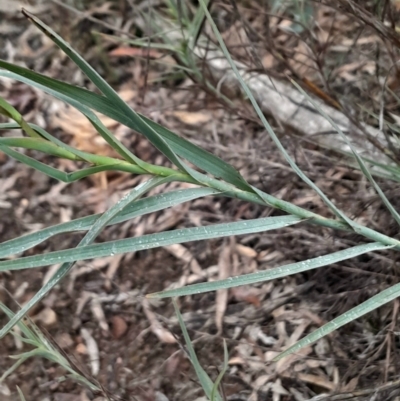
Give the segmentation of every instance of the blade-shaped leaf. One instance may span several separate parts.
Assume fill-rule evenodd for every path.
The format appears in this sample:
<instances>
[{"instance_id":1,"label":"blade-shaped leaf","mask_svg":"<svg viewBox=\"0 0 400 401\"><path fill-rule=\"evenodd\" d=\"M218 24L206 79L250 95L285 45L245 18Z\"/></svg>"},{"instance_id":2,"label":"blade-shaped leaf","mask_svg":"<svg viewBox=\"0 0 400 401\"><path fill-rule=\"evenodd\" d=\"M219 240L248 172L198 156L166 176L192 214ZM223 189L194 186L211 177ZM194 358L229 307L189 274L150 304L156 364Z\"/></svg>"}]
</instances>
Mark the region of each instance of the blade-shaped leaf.
<instances>
[{"instance_id":1,"label":"blade-shaped leaf","mask_svg":"<svg viewBox=\"0 0 400 401\"><path fill-rule=\"evenodd\" d=\"M227 370L229 365L228 364L229 362L228 357L229 359L228 351L225 339L223 340L224 354L224 361L223 366L213 386L210 399L212 401L217 400L219 395L218 392L218 388Z\"/></svg>"},{"instance_id":2,"label":"blade-shaped leaf","mask_svg":"<svg viewBox=\"0 0 400 401\"><path fill-rule=\"evenodd\" d=\"M93 242L107 224L120 213L132 202L153 188L171 180L170 178L163 178L157 177L139 185L132 190L98 218L76 248L68 251L73 253L84 248L89 244ZM30 299L0 331L0 338L4 337L15 324L26 315L27 312L38 302L56 285L67 275L73 266L75 260L63 260L59 258L53 263L63 263L56 272L46 284ZM37 255L41 258L45 258L45 255ZM111 255L114 253L111 248Z\"/></svg>"},{"instance_id":3,"label":"blade-shaped leaf","mask_svg":"<svg viewBox=\"0 0 400 401\"><path fill-rule=\"evenodd\" d=\"M16 387L21 401L26 401L26 400L22 391L20 388L21 387L16 386L18 387Z\"/></svg>"},{"instance_id":4,"label":"blade-shaped leaf","mask_svg":"<svg viewBox=\"0 0 400 401\"><path fill-rule=\"evenodd\" d=\"M327 114L296 82L292 80L292 82L296 87L318 111L332 126L338 133L350 148L361 170L373 186L375 190L397 223L400 225L400 216L396 210L387 198L379 186L374 179L372 175L363 160L358 153L351 142L336 123Z\"/></svg>"},{"instance_id":5,"label":"blade-shaped leaf","mask_svg":"<svg viewBox=\"0 0 400 401\"><path fill-rule=\"evenodd\" d=\"M193 51L195 47L206 17L204 11L202 7L198 7L189 28L189 43L188 47ZM206 0L204 5L208 8L210 1L211 0Z\"/></svg>"},{"instance_id":6,"label":"blade-shaped leaf","mask_svg":"<svg viewBox=\"0 0 400 401\"><path fill-rule=\"evenodd\" d=\"M21 114L11 105L4 99L0 96L0 113L12 119L30 136L34 138L40 138L40 134L39 136L34 130L33 131L23 118Z\"/></svg>"},{"instance_id":7,"label":"blade-shaped leaf","mask_svg":"<svg viewBox=\"0 0 400 401\"><path fill-rule=\"evenodd\" d=\"M3 373L0 379L0 383L10 375L20 365L29 358L37 356L37 357L46 358L51 361L56 363L68 371L71 378L78 381L87 386L94 391L99 391L99 387L88 380L75 370L73 368L69 362L39 329L33 322L28 319L25 321L19 321L18 326L22 334L20 335L15 332L14 331L13 336L19 338L21 341L34 347L34 350L18 355L13 355L9 357L18 361L10 368ZM15 314L8 308L4 304L0 302L0 309L11 319Z\"/></svg>"},{"instance_id":8,"label":"blade-shaped leaf","mask_svg":"<svg viewBox=\"0 0 400 401\"><path fill-rule=\"evenodd\" d=\"M278 267L263 271L232 277L226 279L203 283L195 284L180 288L149 294L146 296L150 298L158 298L175 297L196 294L223 289L225 289L267 281L322 267L361 255L369 252L392 248L392 246L387 246L380 243L370 243L357 246L315 258Z\"/></svg>"},{"instance_id":9,"label":"blade-shaped leaf","mask_svg":"<svg viewBox=\"0 0 400 401\"><path fill-rule=\"evenodd\" d=\"M315 342L321 338L331 333L341 327L378 308L400 296L400 284L397 284L389 288L372 297L368 300L355 307L327 323L290 347L273 359L276 360L280 360L288 355L296 352L302 348Z\"/></svg>"},{"instance_id":10,"label":"blade-shaped leaf","mask_svg":"<svg viewBox=\"0 0 400 401\"><path fill-rule=\"evenodd\" d=\"M22 333L25 337L27 339L32 343L37 342L39 340L36 334L36 333L29 329L29 327L23 322L19 322L18 325ZM3 313L10 319L14 316L14 314L6 305L1 302L0 303L0 308Z\"/></svg>"},{"instance_id":11,"label":"blade-shaped leaf","mask_svg":"<svg viewBox=\"0 0 400 401\"><path fill-rule=\"evenodd\" d=\"M0 75L18 80L36 87L70 104L86 116L93 125L101 123L99 119L91 110L90 102L86 103L82 100L84 99L88 100L87 94L92 92L84 90L81 92L75 91L73 86L67 87L62 82L51 79L44 76L38 77L39 74L33 73L32 71L7 63L0 59L0 67L9 69L11 71L19 71L15 73L6 71L0 71ZM136 158L114 135L108 136L109 135L103 137L124 159L134 163ZM34 86L28 77L33 75L41 81ZM60 88L66 90L66 93L59 92ZM46 84L50 84L47 90L44 89ZM26 77L24 77L24 72L21 70L25 70ZM97 95L100 100L101 96Z\"/></svg>"},{"instance_id":12,"label":"blade-shaped leaf","mask_svg":"<svg viewBox=\"0 0 400 401\"><path fill-rule=\"evenodd\" d=\"M0 271L25 269L50 265L56 263L72 262L82 260L108 256L123 253L150 249L179 243L183 243L213 238L220 238L235 235L240 235L259 232L269 231L299 223L301 219L295 216L280 216L241 221L230 223L225 223L199 227L180 229L137 237L107 242L99 244L85 246L73 249L69 249L48 253L44 255L36 255L12 260L0 261Z\"/></svg>"},{"instance_id":13,"label":"blade-shaped leaf","mask_svg":"<svg viewBox=\"0 0 400 401\"><path fill-rule=\"evenodd\" d=\"M108 225L120 223L131 219L135 217L151 213L202 197L219 194L218 191L208 188L190 188L188 189L172 191L138 200L130 204L110 221ZM17 238L6 241L0 244L0 258L4 258L11 255L20 253L35 246L52 237L58 234L63 234L76 231L85 231L89 229L102 214L92 215L49 227Z\"/></svg>"},{"instance_id":14,"label":"blade-shaped leaf","mask_svg":"<svg viewBox=\"0 0 400 401\"><path fill-rule=\"evenodd\" d=\"M212 398L213 388L213 383L209 376L202 367L199 362L191 341L190 337L187 331L183 318L175 301L173 301L174 308L182 331L189 354L191 363L195 370L196 374L205 393L209 400L213 399ZM222 401L221 396L216 392L214 399L218 401Z\"/></svg>"},{"instance_id":15,"label":"blade-shaped leaf","mask_svg":"<svg viewBox=\"0 0 400 401\"><path fill-rule=\"evenodd\" d=\"M90 174L101 171L116 170L128 172L136 174L143 174L150 173L155 175L164 176L173 175L177 176L180 174L177 171L167 167L153 165L145 162L133 155L134 163L123 160L105 156L93 154L76 149L64 143L50 134L42 128L34 124L29 124L30 128L38 133L41 139L46 138L49 142L50 150L54 148L58 151L58 148L63 149L67 157L74 160L70 153L76 156L75 160L81 160L96 166L73 173L64 173L65 177L60 177L61 181L71 182L72 180L81 178ZM91 121L94 126L101 134L102 138L112 137L112 133L108 131L104 125L101 125L97 122ZM13 129L20 128L19 124L4 123L0 125L0 129ZM9 146L15 146L20 145L12 138L6 138L3 142ZM37 149L40 143L34 147L35 142L27 142L24 147ZM41 171L44 170L37 167L31 166ZM2 138L0 138L0 143L3 143ZM18 141L22 138L16 138ZM58 175L60 173L56 170Z\"/></svg>"},{"instance_id":16,"label":"blade-shaped leaf","mask_svg":"<svg viewBox=\"0 0 400 401\"><path fill-rule=\"evenodd\" d=\"M73 48L48 26L29 12L23 9L22 13L26 16L66 54L86 75L102 93L133 121L137 124L139 131L176 166L182 171L186 172L192 176L192 171L186 165L176 154L162 137L124 101L119 96L115 90L100 76L95 69L88 64Z\"/></svg>"},{"instance_id":17,"label":"blade-shaped leaf","mask_svg":"<svg viewBox=\"0 0 400 401\"><path fill-rule=\"evenodd\" d=\"M61 158L73 160L80 160L72 153L46 140L40 138L18 137L10 137L4 138L0 137L0 145L11 147L17 147L34 150L40 151L47 154Z\"/></svg>"},{"instance_id":18,"label":"blade-shaped leaf","mask_svg":"<svg viewBox=\"0 0 400 401\"><path fill-rule=\"evenodd\" d=\"M57 138L53 136L41 127L31 123L28 123L29 127L35 132L40 135L38 137L44 138L56 145L69 151L74 154L82 160L86 161L90 163L91 161L90 157L96 156L89 153L78 150L69 145L66 144ZM0 123L0 130L8 130L21 129L20 125L16 123Z\"/></svg>"},{"instance_id":19,"label":"blade-shaped leaf","mask_svg":"<svg viewBox=\"0 0 400 401\"><path fill-rule=\"evenodd\" d=\"M4 153L13 158L51 177L59 180L65 182L71 182L72 175L76 173L69 174L47 165L32 158L28 156L18 152L13 149L9 148L8 146L0 145L0 150ZM75 174L79 177L90 175L90 174L82 174L82 176L79 174Z\"/></svg>"},{"instance_id":20,"label":"blade-shaped leaf","mask_svg":"<svg viewBox=\"0 0 400 401\"><path fill-rule=\"evenodd\" d=\"M83 106L91 108L121 123L134 130L140 132L140 127L124 113L111 101L103 96L98 95L89 91L45 76L21 67L0 60L0 67L5 69L0 71L0 76L14 79L35 87L71 105L81 112L85 112ZM163 137L177 154L186 159L203 170L208 172L218 178L222 178L227 182L243 190L249 191L249 186L237 170L221 159L175 134L171 131L141 115L140 116L143 120ZM249 192L254 192L251 188Z\"/></svg>"},{"instance_id":21,"label":"blade-shaped leaf","mask_svg":"<svg viewBox=\"0 0 400 401\"><path fill-rule=\"evenodd\" d=\"M333 203L320 189L314 182L309 179L297 165L287 152L264 115L261 109L253 95L248 85L247 85L233 60L217 27L207 7L205 0L199 0L199 1L217 39L226 59L233 71L243 90L250 101L259 118L272 139L291 167L305 183L307 183L321 198L337 217L347 223L350 228L354 226L353 221L346 216L341 210L336 207Z\"/></svg>"},{"instance_id":22,"label":"blade-shaped leaf","mask_svg":"<svg viewBox=\"0 0 400 401\"><path fill-rule=\"evenodd\" d=\"M79 170L69 173L59 170L39 161L16 151L8 147L9 146L0 145L0 150L9 156L51 177L64 182L69 183L100 172L107 171L116 171L127 172L137 174L144 174L143 170L138 166L129 164L127 165L119 163L117 164L101 165Z\"/></svg>"},{"instance_id":23,"label":"blade-shaped leaf","mask_svg":"<svg viewBox=\"0 0 400 401\"><path fill-rule=\"evenodd\" d=\"M235 169L220 159L174 134L170 131L143 117L149 124L153 124L177 153L199 167L243 190L238 192L233 188L229 188L222 183L213 181L211 186L223 192L231 192L232 196L252 202L271 205L290 214L295 214L304 218L308 218L312 223L328 227L345 230L349 228L347 224L342 223L341 221L324 218L290 203L276 198L257 189L249 186ZM42 90L74 106L79 110L81 106L86 104L99 112L112 118L131 128L136 129L134 125L114 104L104 97L74 86L44 76L31 71L0 60L0 67L8 70L0 70L0 76L6 77L26 83ZM356 226L356 231L374 241L380 241L387 244L393 244L400 247L400 242L375 231L359 225L353 222L352 227Z\"/></svg>"}]
</instances>

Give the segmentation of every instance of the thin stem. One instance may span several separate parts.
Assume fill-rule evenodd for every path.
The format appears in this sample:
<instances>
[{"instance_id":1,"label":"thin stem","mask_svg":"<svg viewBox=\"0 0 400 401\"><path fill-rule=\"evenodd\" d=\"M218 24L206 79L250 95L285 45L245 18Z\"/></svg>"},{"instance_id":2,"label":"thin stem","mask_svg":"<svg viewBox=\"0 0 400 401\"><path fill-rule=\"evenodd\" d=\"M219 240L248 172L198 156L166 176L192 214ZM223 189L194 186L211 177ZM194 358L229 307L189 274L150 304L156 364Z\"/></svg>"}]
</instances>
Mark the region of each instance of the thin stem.
<instances>
[{"instance_id":1,"label":"thin stem","mask_svg":"<svg viewBox=\"0 0 400 401\"><path fill-rule=\"evenodd\" d=\"M336 219L329 219L280 199L266 193L258 190L263 196L263 200L255 193L238 189L232 185L214 178L201 174L202 182L196 180L188 174L166 167L152 165L151 170L147 169L147 171L134 164L115 158L90 154L91 153L81 152L85 160L93 164L93 172L98 172L97 168L103 167L105 171L109 170L120 171L136 174L149 174L161 177L171 177L175 181L190 183L219 190L223 195L258 204L265 206L270 206L309 221L309 223L330 228L348 231L354 231L363 236L374 241L380 242L386 245L391 245L400 251L400 241L353 222L351 229L346 223ZM42 140L31 138L0 138L6 139L15 146L27 147L39 150L65 158L70 158L73 160L80 159L75 155L49 142ZM83 177L89 175L90 171L84 170L79 172L71 173L71 179L78 179Z\"/></svg>"}]
</instances>

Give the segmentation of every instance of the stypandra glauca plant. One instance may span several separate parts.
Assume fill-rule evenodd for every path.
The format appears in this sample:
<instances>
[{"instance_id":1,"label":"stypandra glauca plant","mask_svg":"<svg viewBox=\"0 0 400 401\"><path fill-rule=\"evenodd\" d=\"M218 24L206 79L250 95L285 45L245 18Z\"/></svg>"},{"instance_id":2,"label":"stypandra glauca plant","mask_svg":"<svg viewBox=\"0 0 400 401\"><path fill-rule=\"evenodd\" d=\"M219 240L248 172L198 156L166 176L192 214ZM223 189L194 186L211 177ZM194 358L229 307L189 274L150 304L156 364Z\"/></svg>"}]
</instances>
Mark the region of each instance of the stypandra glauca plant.
<instances>
[{"instance_id":1,"label":"stypandra glauca plant","mask_svg":"<svg viewBox=\"0 0 400 401\"><path fill-rule=\"evenodd\" d=\"M57 34L32 14L23 10L24 15L62 50L91 81L101 94L57 80L16 65L0 60L0 77L16 80L41 90L67 103L82 113L119 156L115 158L84 152L65 144L43 129L24 120L23 116L4 99L0 99L0 112L12 122L0 124L2 130L21 129L24 135L19 137L0 137L0 150L9 156L59 181L72 182L99 172L113 170L149 176L148 180L134 188L104 213L89 216L53 226L4 242L0 246L0 271L31 269L57 264L62 264L51 279L24 305L14 314L9 314L9 321L0 331L0 338L4 337L44 296L68 274L76 261L108 256L180 243L276 230L301 223L321 226L356 233L364 237L368 242L318 257L268 270L217 281L198 284L146 295L151 298L177 297L262 282L322 267L368 253L392 248L400 251L400 241L353 221L330 200L301 170L283 147L239 73L208 10L205 0L199 0L200 5L195 18L200 21L204 16L212 28L222 50L266 130L293 170L314 190L333 213L335 218L327 218L275 197L249 184L234 167L217 157L131 109L95 70ZM180 229L101 243L93 243L105 227L123 222L134 217L165 209L198 198L207 196L231 197L277 209L287 215ZM391 301L400 295L400 283L383 291L316 330L277 356L278 360L316 341L342 326ZM173 168L150 164L140 159L119 141L102 123L95 112L103 114L141 134L173 164ZM78 231L87 233L76 248L32 256L20 256L24 252L54 236ZM20 148L38 151L48 155L84 163L85 167L72 173L65 173L20 152ZM177 307L176 310L192 362L208 399L222 399L217 390L218 382L213 383L198 363ZM400 224L400 217L375 182L363 159L353 152L361 170L376 190L396 222ZM153 188L171 181L177 181L195 184L195 188L167 192L159 196L144 196ZM346 139L342 132L332 123L333 127ZM225 348L225 363L228 355Z\"/></svg>"},{"instance_id":2,"label":"stypandra glauca plant","mask_svg":"<svg viewBox=\"0 0 400 401\"><path fill-rule=\"evenodd\" d=\"M34 357L38 357L46 359L59 365L67 372L66 377L71 379L84 385L95 392L100 393L102 390L93 383L85 378L73 365L46 337L35 324L28 319L27 321L20 320L16 325L12 331L12 334L21 342L33 347L33 349L18 355L12 356L16 361L12 367L3 372L0 378L0 384L23 363L28 359ZM3 304L0 301L0 310L11 319L14 313ZM17 388L21 399L24 399L22 392L19 388ZM60 380L66 379L62 377L58 379Z\"/></svg>"}]
</instances>

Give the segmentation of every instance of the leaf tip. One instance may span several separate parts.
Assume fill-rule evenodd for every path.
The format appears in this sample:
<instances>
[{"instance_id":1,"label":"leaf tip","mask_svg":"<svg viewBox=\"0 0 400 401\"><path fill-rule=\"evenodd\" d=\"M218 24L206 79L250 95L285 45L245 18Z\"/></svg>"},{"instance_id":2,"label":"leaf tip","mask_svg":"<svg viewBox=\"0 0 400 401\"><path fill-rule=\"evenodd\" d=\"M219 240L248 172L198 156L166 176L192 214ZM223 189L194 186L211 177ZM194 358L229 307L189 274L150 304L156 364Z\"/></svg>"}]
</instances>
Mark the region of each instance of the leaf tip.
<instances>
[{"instance_id":1,"label":"leaf tip","mask_svg":"<svg viewBox=\"0 0 400 401\"><path fill-rule=\"evenodd\" d=\"M31 15L23 6L21 9L22 14L29 19L31 19Z\"/></svg>"}]
</instances>

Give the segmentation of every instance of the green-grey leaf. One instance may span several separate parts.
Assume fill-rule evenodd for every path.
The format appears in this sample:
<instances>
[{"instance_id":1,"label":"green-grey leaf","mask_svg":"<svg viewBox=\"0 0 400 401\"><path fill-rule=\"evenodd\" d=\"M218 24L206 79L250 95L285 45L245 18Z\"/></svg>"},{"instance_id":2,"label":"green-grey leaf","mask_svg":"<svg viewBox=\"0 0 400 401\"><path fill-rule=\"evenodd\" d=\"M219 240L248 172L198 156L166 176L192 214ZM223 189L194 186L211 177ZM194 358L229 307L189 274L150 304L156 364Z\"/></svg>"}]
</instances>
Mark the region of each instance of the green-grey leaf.
<instances>
[{"instance_id":1,"label":"green-grey leaf","mask_svg":"<svg viewBox=\"0 0 400 401\"><path fill-rule=\"evenodd\" d=\"M22 391L20 388L21 387L16 386L18 387L16 387L21 401L26 401L26 400Z\"/></svg>"},{"instance_id":2,"label":"green-grey leaf","mask_svg":"<svg viewBox=\"0 0 400 401\"><path fill-rule=\"evenodd\" d=\"M296 87L318 111L332 126L338 133L350 148L356 160L359 165L360 169L370 182L373 186L375 190L397 223L400 225L400 216L394 207L387 198L379 186L374 179L372 175L363 160L358 153L351 142L336 123L327 114L300 86L295 81L291 81Z\"/></svg>"},{"instance_id":3,"label":"green-grey leaf","mask_svg":"<svg viewBox=\"0 0 400 401\"><path fill-rule=\"evenodd\" d=\"M67 250L69 254L77 252L92 243L102 230L106 226L133 201L155 187L171 180L171 178L165 178L155 177L144 183L140 184L121 199L98 218L93 224L88 232L75 249L71 250ZM51 278L13 317L0 332L0 338L4 337L19 320L23 318L30 309L38 302L56 285L67 275L73 266L75 260L62 260L59 258L53 263L63 263ZM39 259L45 259L47 255L38 255Z\"/></svg>"},{"instance_id":4,"label":"green-grey leaf","mask_svg":"<svg viewBox=\"0 0 400 401\"><path fill-rule=\"evenodd\" d=\"M400 296L400 284L397 284L389 288L370 298L370 299L355 307L324 325L295 344L274 358L275 361L282 359L288 355L296 352L302 348L311 344L341 327L376 309Z\"/></svg>"},{"instance_id":5,"label":"green-grey leaf","mask_svg":"<svg viewBox=\"0 0 400 401\"><path fill-rule=\"evenodd\" d=\"M205 0L198 0L209 22L223 52L228 62L247 97L248 97L254 109L271 138L286 160L299 177L316 192L337 217L347 223L350 227L354 228L355 227L352 220L345 215L341 210L336 207L333 203L313 181L309 179L297 165L287 152L264 115L258 103L254 97L250 89L242 77L228 50L220 33L207 7Z\"/></svg>"},{"instance_id":6,"label":"green-grey leaf","mask_svg":"<svg viewBox=\"0 0 400 401\"><path fill-rule=\"evenodd\" d=\"M223 366L213 386L211 394L210 400L213 401L217 400L219 395L218 392L218 388L228 368L228 363L229 363L228 359L229 357L225 338L223 341L224 353L224 361Z\"/></svg>"},{"instance_id":7,"label":"green-grey leaf","mask_svg":"<svg viewBox=\"0 0 400 401\"><path fill-rule=\"evenodd\" d=\"M0 150L9 156L25 164L30 167L35 169L51 177L64 182L69 183L100 172L115 170L128 172L132 173L143 174L143 170L139 166L133 165L129 165L129 170L126 165L119 164L109 165L101 165L87 168L75 171L76 172L67 173L52 167L35 159L18 152L8 147L9 146L0 145Z\"/></svg>"},{"instance_id":8,"label":"green-grey leaf","mask_svg":"<svg viewBox=\"0 0 400 401\"><path fill-rule=\"evenodd\" d=\"M92 67L65 41L54 31L40 20L30 13L23 9L24 14L44 33L79 67L102 93L111 101L127 116L138 126L138 131L145 135L148 140L182 171L186 171L190 176L192 172L170 147L161 135L138 114L124 101L120 98L116 91L100 76L96 70Z\"/></svg>"},{"instance_id":9,"label":"green-grey leaf","mask_svg":"<svg viewBox=\"0 0 400 401\"><path fill-rule=\"evenodd\" d=\"M158 298L175 297L196 294L223 289L225 289L267 281L314 269L358 256L370 252L379 250L392 248L392 246L383 245L382 243L368 243L332 253L327 255L321 256L301 262L298 262L267 270L239 276L230 277L226 279L203 283L195 284L180 288L149 294L146 296L150 298Z\"/></svg>"},{"instance_id":10,"label":"green-grey leaf","mask_svg":"<svg viewBox=\"0 0 400 401\"><path fill-rule=\"evenodd\" d=\"M296 224L303 220L295 216L279 216L228 223L217 224L206 226L180 229L137 237L107 242L99 244L85 246L78 248L52 252L42 255L38 255L0 262L0 271L15 270L45 266L57 263L71 262L142 250L145 250L175 244L214 238L220 238L229 236L268 231Z\"/></svg>"},{"instance_id":11,"label":"green-grey leaf","mask_svg":"<svg viewBox=\"0 0 400 401\"><path fill-rule=\"evenodd\" d=\"M119 122L136 131L141 132L139 126L116 106L113 102L103 96L98 95L89 91L45 76L21 67L0 60L0 67L6 70L0 70L0 76L17 80L40 89L49 94L71 105L84 113L84 106L91 108ZM171 131L147 118L145 116L139 115L143 120L163 137L177 154L186 159L203 170L208 172L218 178L222 178L229 183L243 190L249 191L249 186L237 170L221 159L175 134Z\"/></svg>"},{"instance_id":12,"label":"green-grey leaf","mask_svg":"<svg viewBox=\"0 0 400 401\"><path fill-rule=\"evenodd\" d=\"M211 400L211 398L213 387L213 382L205 371L200 364L194 349L192 343L181 314L177 305L175 301L173 301L174 308L177 315L179 324L182 331L189 354L190 360L195 370L197 376L204 391L209 400ZM217 392L215 398L218 401L222 401L222 399Z\"/></svg>"},{"instance_id":13,"label":"green-grey leaf","mask_svg":"<svg viewBox=\"0 0 400 401\"><path fill-rule=\"evenodd\" d=\"M208 188L190 188L188 189L172 191L138 200L130 204L119 214L114 217L107 225L111 225L123 222L131 219L135 217L151 213L189 201L206 196L218 194L218 191ZM4 258L11 255L20 253L58 234L63 234L76 231L87 231L101 215L95 214L64 223L55 225L11 240L6 241L0 244L0 258Z\"/></svg>"},{"instance_id":14,"label":"green-grey leaf","mask_svg":"<svg viewBox=\"0 0 400 401\"><path fill-rule=\"evenodd\" d=\"M60 147L46 140L38 138L20 137L10 137L4 138L0 137L0 146L17 147L40 151L44 153L62 158L73 160L77 160L77 156L67 150Z\"/></svg>"}]
</instances>

